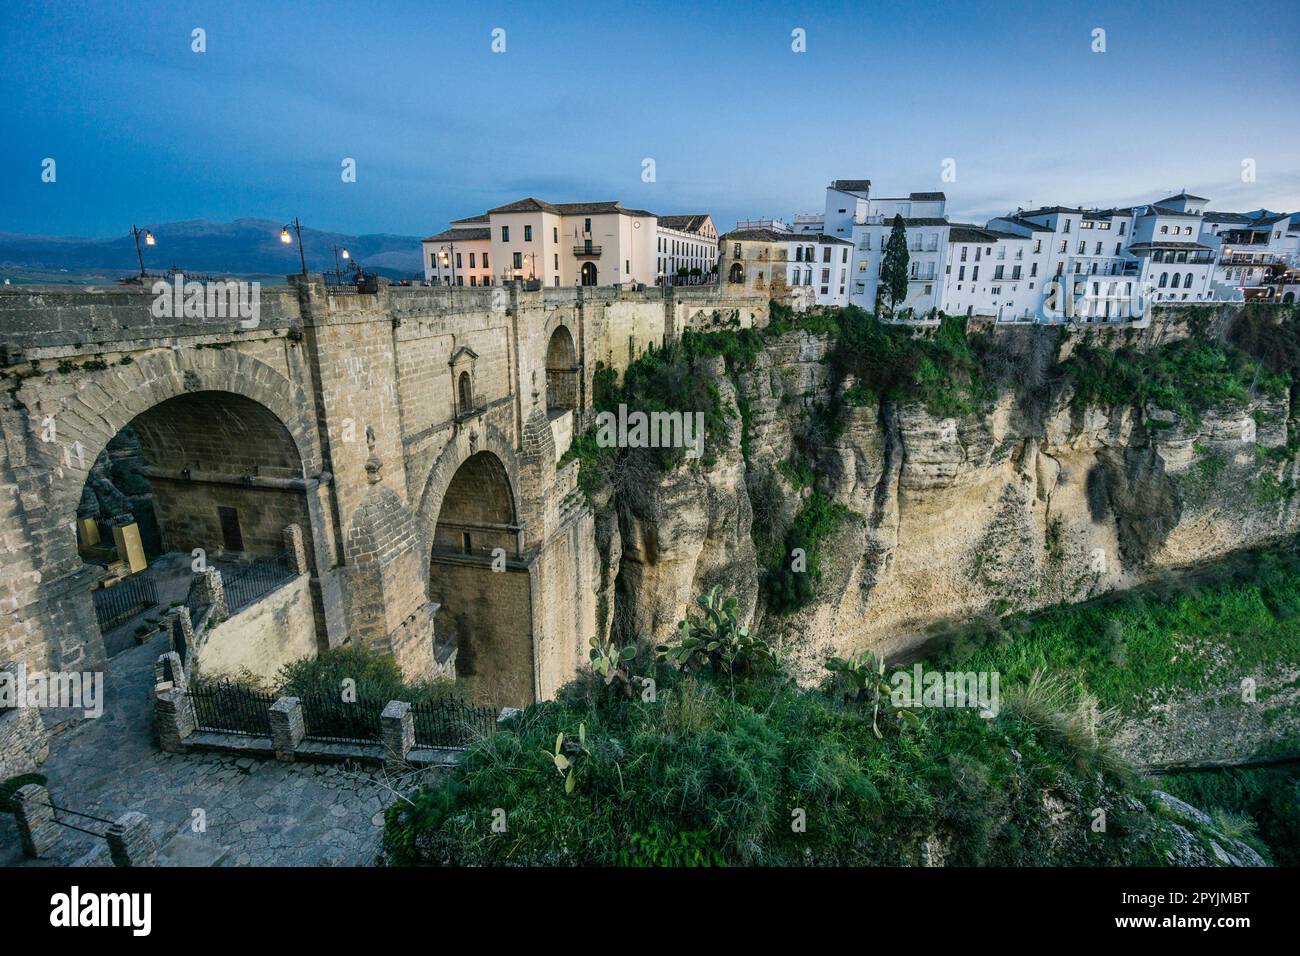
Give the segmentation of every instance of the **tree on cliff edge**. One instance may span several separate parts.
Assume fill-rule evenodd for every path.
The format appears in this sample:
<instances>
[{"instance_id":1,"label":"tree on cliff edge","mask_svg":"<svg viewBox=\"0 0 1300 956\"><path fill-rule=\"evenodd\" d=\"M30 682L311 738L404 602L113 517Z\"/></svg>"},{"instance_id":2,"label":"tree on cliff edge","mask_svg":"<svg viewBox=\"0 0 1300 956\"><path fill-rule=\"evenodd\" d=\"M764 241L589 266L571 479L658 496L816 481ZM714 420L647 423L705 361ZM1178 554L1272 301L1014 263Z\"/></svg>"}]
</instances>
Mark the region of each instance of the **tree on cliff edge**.
<instances>
[{"instance_id":1,"label":"tree on cliff edge","mask_svg":"<svg viewBox=\"0 0 1300 956\"><path fill-rule=\"evenodd\" d=\"M893 316L897 303L906 297L908 280L909 257L904 219L900 214L896 214L893 220L891 231L883 254L882 267L878 290L878 300L887 300L891 317Z\"/></svg>"}]
</instances>

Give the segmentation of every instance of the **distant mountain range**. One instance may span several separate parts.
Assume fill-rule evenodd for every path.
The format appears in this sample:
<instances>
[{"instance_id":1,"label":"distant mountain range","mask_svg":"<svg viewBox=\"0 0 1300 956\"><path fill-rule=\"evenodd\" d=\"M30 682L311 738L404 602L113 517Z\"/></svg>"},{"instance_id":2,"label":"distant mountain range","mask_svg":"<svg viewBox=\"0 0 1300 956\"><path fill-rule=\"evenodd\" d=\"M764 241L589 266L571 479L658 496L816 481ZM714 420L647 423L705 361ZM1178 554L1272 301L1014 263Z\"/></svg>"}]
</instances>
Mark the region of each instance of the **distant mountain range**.
<instances>
[{"instance_id":1,"label":"distant mountain range","mask_svg":"<svg viewBox=\"0 0 1300 956\"><path fill-rule=\"evenodd\" d=\"M252 277L281 277L301 271L296 235L292 245L280 242L281 221L261 219L239 219L226 223L202 220L140 225L153 233L157 244L143 247L146 271L161 274L173 266L191 274ZM43 236L0 233L0 277L15 282L66 282L111 281L139 273L134 239L129 232L122 236L106 238ZM422 254L419 237L378 234L357 236L303 228L303 241L309 272L335 269L333 246L349 249L352 259L367 271L393 279L410 278L421 272Z\"/></svg>"}]
</instances>

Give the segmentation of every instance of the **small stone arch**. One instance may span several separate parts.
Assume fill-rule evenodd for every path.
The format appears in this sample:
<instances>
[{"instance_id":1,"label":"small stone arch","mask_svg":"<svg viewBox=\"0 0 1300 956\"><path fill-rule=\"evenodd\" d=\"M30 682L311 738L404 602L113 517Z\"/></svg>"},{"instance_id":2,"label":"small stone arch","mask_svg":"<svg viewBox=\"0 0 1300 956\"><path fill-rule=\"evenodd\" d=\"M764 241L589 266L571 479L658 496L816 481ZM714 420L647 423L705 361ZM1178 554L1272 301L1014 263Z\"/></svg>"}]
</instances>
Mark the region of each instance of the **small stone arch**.
<instances>
[{"instance_id":1,"label":"small stone arch","mask_svg":"<svg viewBox=\"0 0 1300 956\"><path fill-rule=\"evenodd\" d=\"M457 397L458 415L463 416L469 414L473 409L473 391L471 375L468 370L463 370L458 373L457 386Z\"/></svg>"},{"instance_id":2,"label":"small stone arch","mask_svg":"<svg viewBox=\"0 0 1300 956\"><path fill-rule=\"evenodd\" d=\"M425 480L416 517L417 529L424 551L428 553L432 551L438 515L448 488L462 464L479 451L491 452L502 464L505 474L513 493L513 506L516 521L531 525L525 501L520 498L522 491L522 467L514 448L507 438L493 425L476 423L470 428L463 428L443 450ZM521 548L528 548L529 542L524 540Z\"/></svg>"},{"instance_id":3,"label":"small stone arch","mask_svg":"<svg viewBox=\"0 0 1300 956\"><path fill-rule=\"evenodd\" d=\"M742 264L738 262L732 264L729 271L728 281L732 283L744 283L744 268Z\"/></svg>"}]
</instances>

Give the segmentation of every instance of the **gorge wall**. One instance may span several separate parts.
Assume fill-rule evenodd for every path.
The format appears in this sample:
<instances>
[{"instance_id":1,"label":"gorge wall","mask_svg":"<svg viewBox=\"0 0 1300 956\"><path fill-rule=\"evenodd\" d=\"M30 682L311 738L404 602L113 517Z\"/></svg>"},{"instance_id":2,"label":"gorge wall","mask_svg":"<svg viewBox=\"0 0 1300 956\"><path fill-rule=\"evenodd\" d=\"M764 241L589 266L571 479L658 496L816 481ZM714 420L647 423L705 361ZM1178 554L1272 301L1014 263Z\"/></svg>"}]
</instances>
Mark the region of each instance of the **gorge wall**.
<instances>
[{"instance_id":1,"label":"gorge wall","mask_svg":"<svg viewBox=\"0 0 1300 956\"><path fill-rule=\"evenodd\" d=\"M1136 584L1154 573L1279 541L1299 528L1296 446L1287 439L1296 414L1286 390L1253 388L1245 398L1179 414L1150 401L1139 406L1082 401L1060 365L1078 348L1152 350L1192 336L1222 341L1242 307L1159 310L1150 323L1124 328L999 327L983 330L982 373L997 385L967 414L938 415L921 400L879 398L833 368L834 333L799 328L768 336L752 361L726 366L721 357L697 360L694 372L711 378L724 404L735 404L741 421L713 447L713 459L635 478L635 492L597 501L606 586L617 628L667 641L694 598L715 583L738 596L746 621L783 650L799 680L817 680L827 658L869 648L893 658L905 657L948 621L1077 601ZM814 493L828 499L840 518L819 545L814 597L806 606L782 614L768 609L761 595L764 561L755 545L754 522L769 526L777 540ZM827 409L839 409L839 428L826 428ZM1277 311L1267 322L1294 322L1294 314Z\"/></svg>"}]
</instances>

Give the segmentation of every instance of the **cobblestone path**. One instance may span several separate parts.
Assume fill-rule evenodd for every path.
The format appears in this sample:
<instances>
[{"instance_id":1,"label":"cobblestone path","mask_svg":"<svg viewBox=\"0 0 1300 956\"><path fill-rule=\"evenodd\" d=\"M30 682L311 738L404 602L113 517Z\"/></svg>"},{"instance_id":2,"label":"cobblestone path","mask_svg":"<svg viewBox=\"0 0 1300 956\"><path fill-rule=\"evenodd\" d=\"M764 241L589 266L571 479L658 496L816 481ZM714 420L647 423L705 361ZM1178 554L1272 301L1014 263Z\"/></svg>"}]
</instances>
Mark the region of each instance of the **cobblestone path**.
<instances>
[{"instance_id":1,"label":"cobblestone path","mask_svg":"<svg viewBox=\"0 0 1300 956\"><path fill-rule=\"evenodd\" d=\"M110 820L131 809L148 815L159 847L184 827L185 837L230 850L222 865L331 866L369 865L375 860L384 809L396 796L381 783L381 771L366 768L298 763L214 754L174 755L158 750L152 732L153 660L168 647L164 637L114 656L106 680L106 706L100 719L78 721L51 738L50 757L42 767L54 804ZM104 841L64 828L58 845L45 860L29 860L22 855L12 814L0 814L0 865L66 865L76 861ZM203 810L207 832L193 832L194 810Z\"/></svg>"}]
</instances>

